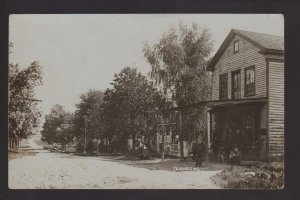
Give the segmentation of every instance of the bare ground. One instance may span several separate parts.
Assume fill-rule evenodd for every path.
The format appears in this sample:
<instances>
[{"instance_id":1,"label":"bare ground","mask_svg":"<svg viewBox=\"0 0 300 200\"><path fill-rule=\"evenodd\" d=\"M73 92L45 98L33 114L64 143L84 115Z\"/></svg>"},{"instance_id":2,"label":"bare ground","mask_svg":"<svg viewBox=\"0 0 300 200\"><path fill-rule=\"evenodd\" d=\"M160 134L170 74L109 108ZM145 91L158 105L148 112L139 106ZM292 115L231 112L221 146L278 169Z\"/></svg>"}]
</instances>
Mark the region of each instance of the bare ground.
<instances>
[{"instance_id":1,"label":"bare ground","mask_svg":"<svg viewBox=\"0 0 300 200\"><path fill-rule=\"evenodd\" d=\"M25 154L9 161L9 188L14 189L32 189L37 188L46 189L50 188L61 189L213 189L219 187L212 182L210 178L219 172L218 166L214 168L205 167L195 171L190 171L194 164L190 162L181 162L177 160L167 160L162 163L158 159L139 161L119 160L101 156L99 157L85 157L59 153L50 152L45 150L30 139L28 148L31 156ZM174 171L174 166L181 168L182 170Z\"/></svg>"}]
</instances>

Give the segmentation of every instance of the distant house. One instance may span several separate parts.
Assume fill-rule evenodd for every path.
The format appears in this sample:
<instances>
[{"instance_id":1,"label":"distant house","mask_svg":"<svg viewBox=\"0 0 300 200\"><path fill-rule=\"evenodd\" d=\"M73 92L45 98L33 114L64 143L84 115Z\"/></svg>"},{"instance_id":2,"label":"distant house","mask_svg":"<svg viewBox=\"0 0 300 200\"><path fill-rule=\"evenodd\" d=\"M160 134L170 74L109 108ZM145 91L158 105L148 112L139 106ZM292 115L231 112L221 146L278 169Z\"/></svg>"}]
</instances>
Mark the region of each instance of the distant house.
<instances>
[{"instance_id":1,"label":"distant house","mask_svg":"<svg viewBox=\"0 0 300 200\"><path fill-rule=\"evenodd\" d=\"M219 153L225 149L234 145L240 146L242 154L244 160L260 160L265 161L283 158L284 152L284 38L272 35L232 29L212 59L207 69L212 72L212 93L209 112L208 129L209 142L214 152Z\"/></svg>"}]
</instances>

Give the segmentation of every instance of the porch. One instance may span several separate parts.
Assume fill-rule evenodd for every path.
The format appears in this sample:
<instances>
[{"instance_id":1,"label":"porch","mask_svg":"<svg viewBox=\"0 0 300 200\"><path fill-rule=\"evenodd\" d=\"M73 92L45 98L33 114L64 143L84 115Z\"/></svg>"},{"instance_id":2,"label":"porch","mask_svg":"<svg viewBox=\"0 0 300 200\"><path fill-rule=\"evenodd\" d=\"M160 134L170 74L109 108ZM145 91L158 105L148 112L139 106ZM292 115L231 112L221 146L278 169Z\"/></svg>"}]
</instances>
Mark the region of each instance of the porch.
<instances>
[{"instance_id":1,"label":"porch","mask_svg":"<svg viewBox=\"0 0 300 200\"><path fill-rule=\"evenodd\" d=\"M266 115L266 101L255 101L241 102L237 101L231 104L225 103L220 103L212 106L209 112L209 141L210 146L209 146L211 157L210 159L221 160L224 162L228 162L228 156L236 145L241 153L241 158L242 162L266 161L267 140Z\"/></svg>"}]
</instances>

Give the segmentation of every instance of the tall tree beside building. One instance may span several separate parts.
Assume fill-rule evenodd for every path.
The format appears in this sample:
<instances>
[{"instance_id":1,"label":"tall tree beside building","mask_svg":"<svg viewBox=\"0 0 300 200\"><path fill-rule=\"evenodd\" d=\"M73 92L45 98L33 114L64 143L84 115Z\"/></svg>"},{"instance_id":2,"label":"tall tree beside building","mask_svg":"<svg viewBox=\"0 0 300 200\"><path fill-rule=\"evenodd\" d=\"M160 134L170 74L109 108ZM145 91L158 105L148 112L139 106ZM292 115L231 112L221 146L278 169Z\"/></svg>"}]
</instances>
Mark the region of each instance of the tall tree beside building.
<instances>
[{"instance_id":1,"label":"tall tree beside building","mask_svg":"<svg viewBox=\"0 0 300 200\"><path fill-rule=\"evenodd\" d=\"M211 36L208 29L200 28L197 24L193 23L191 27L186 26L182 24L179 24L178 28L171 28L164 34L157 44L154 44L151 48L147 43L144 48L144 55L148 62L151 66L150 77L160 86L162 93L166 95L169 94L174 101L179 105L183 105L197 102L206 99L209 95L209 90L208 79L206 69L208 59L212 50L212 45Z\"/></svg>"},{"instance_id":2,"label":"tall tree beside building","mask_svg":"<svg viewBox=\"0 0 300 200\"><path fill-rule=\"evenodd\" d=\"M146 44L143 50L146 59L151 66L151 70L149 74L152 79L156 83L162 94L168 97L179 106L182 106L194 103L208 99L210 94L209 77L206 71L206 68L213 44L209 30L201 27L194 23L189 27L180 23L178 27L170 28L167 32L163 34L160 40L152 46ZM189 121L192 120L195 125L195 131L198 132L205 127L205 120L198 120L205 118L205 114L204 109L200 109L193 114L189 112ZM183 136L188 136L188 131L187 133Z\"/></svg>"},{"instance_id":3,"label":"tall tree beside building","mask_svg":"<svg viewBox=\"0 0 300 200\"><path fill-rule=\"evenodd\" d=\"M9 148L18 148L19 140L26 139L33 134L34 129L38 127L40 121L41 113L38 107L38 102L34 98L34 91L35 87L42 84L42 68L37 61L33 61L27 68L20 68L18 64L9 63L9 78L8 82L9 86ZM12 46L12 44L9 45Z\"/></svg>"}]
</instances>

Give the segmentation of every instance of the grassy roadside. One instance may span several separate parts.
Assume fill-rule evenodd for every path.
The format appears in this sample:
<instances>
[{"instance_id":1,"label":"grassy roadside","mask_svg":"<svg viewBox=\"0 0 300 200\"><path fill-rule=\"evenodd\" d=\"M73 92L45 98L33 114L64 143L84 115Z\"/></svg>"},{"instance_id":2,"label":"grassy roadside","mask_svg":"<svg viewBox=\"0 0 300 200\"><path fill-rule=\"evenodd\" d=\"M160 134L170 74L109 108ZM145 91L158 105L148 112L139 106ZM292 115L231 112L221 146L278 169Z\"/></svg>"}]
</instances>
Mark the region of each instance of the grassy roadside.
<instances>
[{"instance_id":1,"label":"grassy roadside","mask_svg":"<svg viewBox=\"0 0 300 200\"><path fill-rule=\"evenodd\" d=\"M33 156L37 154L38 153L27 150L22 150L18 151L14 150L8 150L8 159L10 160L20 158L24 156Z\"/></svg>"},{"instance_id":2,"label":"grassy roadside","mask_svg":"<svg viewBox=\"0 0 300 200\"><path fill-rule=\"evenodd\" d=\"M264 164L253 166L244 167L246 166L235 166L229 167L223 170L219 173L212 177L212 181L218 185L223 188L230 189L282 189L284 186L284 172L282 163L274 163L270 164Z\"/></svg>"},{"instance_id":3,"label":"grassy roadside","mask_svg":"<svg viewBox=\"0 0 300 200\"><path fill-rule=\"evenodd\" d=\"M31 147L29 146L30 144L28 140L25 140L21 141L21 148L18 150L12 149L8 149L8 159L10 160L20 158L24 156L33 156L37 154L37 153L32 151Z\"/></svg>"}]
</instances>

